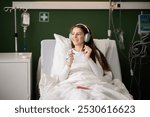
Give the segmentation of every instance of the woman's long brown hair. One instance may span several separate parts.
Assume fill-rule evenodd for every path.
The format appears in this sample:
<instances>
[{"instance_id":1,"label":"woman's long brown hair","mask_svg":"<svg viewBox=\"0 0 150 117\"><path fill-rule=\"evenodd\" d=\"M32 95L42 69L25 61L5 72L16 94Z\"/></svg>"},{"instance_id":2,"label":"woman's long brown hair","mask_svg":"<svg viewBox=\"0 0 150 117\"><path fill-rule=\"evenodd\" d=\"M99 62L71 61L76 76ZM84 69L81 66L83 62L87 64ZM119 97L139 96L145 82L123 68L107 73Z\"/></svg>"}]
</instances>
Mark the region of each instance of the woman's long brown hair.
<instances>
[{"instance_id":1,"label":"woman's long brown hair","mask_svg":"<svg viewBox=\"0 0 150 117\"><path fill-rule=\"evenodd\" d=\"M91 35L91 30L89 28L84 26L85 25L79 24L77 24L71 28L70 32L72 32L73 28L77 27L83 30L84 34L89 33L90 33L91 36L89 42L85 42L85 45L89 46L92 50L91 55L90 56L95 63L96 63L96 58L101 66L102 66L103 70L110 71L111 71L111 70L107 61L105 57L101 51L97 48L93 40L92 33ZM74 45L71 41L72 48L74 48ZM88 28L88 30L86 29Z\"/></svg>"}]
</instances>

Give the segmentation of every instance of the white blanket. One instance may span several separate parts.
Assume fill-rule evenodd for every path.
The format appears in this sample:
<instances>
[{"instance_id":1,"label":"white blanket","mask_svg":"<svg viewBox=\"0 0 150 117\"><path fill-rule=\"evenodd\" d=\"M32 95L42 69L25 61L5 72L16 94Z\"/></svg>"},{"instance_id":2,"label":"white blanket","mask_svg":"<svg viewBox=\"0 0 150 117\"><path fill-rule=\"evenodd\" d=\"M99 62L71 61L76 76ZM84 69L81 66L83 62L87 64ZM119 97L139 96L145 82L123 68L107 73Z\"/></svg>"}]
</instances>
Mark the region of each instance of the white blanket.
<instances>
[{"instance_id":1,"label":"white blanket","mask_svg":"<svg viewBox=\"0 0 150 117\"><path fill-rule=\"evenodd\" d=\"M100 77L96 77L90 69L83 63L84 64L80 64L74 65L70 72L68 79L61 82L59 82L58 78L54 77L53 78L44 74L42 76L42 81L40 81L40 89L41 95L40 99L42 99L49 100L47 99L53 100L51 99L60 100L104 100L110 100L108 99L115 100L119 100L132 99L132 97L127 90L123 83L118 79L116 79L112 80L112 74L110 73L108 73L105 77L101 76Z\"/></svg>"}]
</instances>

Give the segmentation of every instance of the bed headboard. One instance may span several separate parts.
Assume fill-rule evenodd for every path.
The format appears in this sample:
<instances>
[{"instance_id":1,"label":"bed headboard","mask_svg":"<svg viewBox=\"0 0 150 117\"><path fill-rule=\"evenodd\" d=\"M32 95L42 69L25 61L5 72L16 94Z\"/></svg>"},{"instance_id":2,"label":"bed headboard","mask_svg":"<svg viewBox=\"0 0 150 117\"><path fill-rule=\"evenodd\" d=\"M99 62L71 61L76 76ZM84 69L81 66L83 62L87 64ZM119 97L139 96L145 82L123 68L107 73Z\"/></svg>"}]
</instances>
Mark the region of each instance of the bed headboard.
<instances>
[{"instance_id":1,"label":"bed headboard","mask_svg":"<svg viewBox=\"0 0 150 117\"><path fill-rule=\"evenodd\" d=\"M41 68L41 73L44 73L49 74L50 73L53 60L53 57L55 45L56 41L53 39L49 40L51 39L45 39L41 41L41 66L42 70Z\"/></svg>"},{"instance_id":2,"label":"bed headboard","mask_svg":"<svg viewBox=\"0 0 150 117\"><path fill-rule=\"evenodd\" d=\"M113 73L113 77L119 79L123 80L122 79L121 74L120 64L119 60L118 53L115 40L102 39L98 41L96 41L96 45L100 43L103 43L109 47L107 47L107 51L105 55L108 62L111 68ZM50 74L53 58L55 43L57 42L53 39L45 39L41 41L41 73ZM106 51L106 50L102 50L105 51ZM102 49L104 49L103 47Z\"/></svg>"}]
</instances>

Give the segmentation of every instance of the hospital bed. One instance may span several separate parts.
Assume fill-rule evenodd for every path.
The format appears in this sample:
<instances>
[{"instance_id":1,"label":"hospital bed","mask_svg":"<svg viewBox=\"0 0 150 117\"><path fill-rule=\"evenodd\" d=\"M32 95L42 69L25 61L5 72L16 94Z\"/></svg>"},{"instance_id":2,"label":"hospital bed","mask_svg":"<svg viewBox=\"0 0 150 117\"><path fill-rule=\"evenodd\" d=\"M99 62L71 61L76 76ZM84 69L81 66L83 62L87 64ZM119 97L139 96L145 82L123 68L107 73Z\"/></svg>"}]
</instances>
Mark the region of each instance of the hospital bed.
<instances>
[{"instance_id":1,"label":"hospital bed","mask_svg":"<svg viewBox=\"0 0 150 117\"><path fill-rule=\"evenodd\" d=\"M102 52L105 56L109 64L113 74L113 78L115 79L119 79L122 80L120 65L119 60L118 53L115 40L105 39L94 39L94 41L97 46ZM45 74L49 75L51 70L53 61L55 45L56 44L56 40L54 39L43 39L41 42L41 53L38 64L37 75L37 84L39 84L39 82L43 74Z\"/></svg>"},{"instance_id":2,"label":"hospital bed","mask_svg":"<svg viewBox=\"0 0 150 117\"><path fill-rule=\"evenodd\" d=\"M97 86L92 88L91 87L90 94L84 99L133 99L131 95L129 93L125 86L121 81L122 81L120 65L119 60L118 53L115 40L105 39L94 39L95 45L99 48L106 58L109 64L113 74L113 79L110 83L109 81L99 82L100 80L95 79L97 81L94 81L94 79L88 81L85 84L92 81L93 84L89 85L92 86ZM59 61L61 61L61 58L58 58L57 54L62 52L60 48L56 49L58 45L58 39L54 35L55 39L43 39L41 42L41 54L38 65L37 76L37 82L39 90L40 98L38 99L55 99L60 98L55 95L52 94L57 91L54 87L58 84L59 86L59 81L56 77L52 77L51 75L54 68L56 68L57 71L61 70L62 71L64 67L60 67ZM63 95L65 91L69 89L69 92L74 94L74 91L76 91L75 96L78 97L74 99L82 99L82 95L84 95L84 91L80 92L81 90L76 89L74 86L77 84L71 84L70 87L74 87L70 89L71 88L66 89L63 87L64 88L64 92L60 92L61 94L59 95ZM60 99L73 99L75 98L70 96L73 96L69 94L64 96L66 96L66 97ZM104 93L103 94L103 90L99 90L100 88L104 88L106 92ZM78 80L78 82L75 82L80 84L83 81ZM70 45L70 43L64 43L66 49L66 44ZM106 83L107 85L103 87L103 82L104 84ZM61 84L65 85L65 81ZM66 39L70 41L68 38L64 38ZM94 77L92 76L89 74L90 77ZM62 88L61 86L61 91L63 91ZM58 35L57 35L59 37L63 37ZM74 82L74 78L70 80L73 80ZM88 76L85 73L86 77ZM64 54L65 56L66 58L66 54ZM95 91L93 93L91 91ZM68 86L67 82L66 85ZM64 50L63 47L62 50ZM57 65L55 63L56 61Z\"/></svg>"}]
</instances>

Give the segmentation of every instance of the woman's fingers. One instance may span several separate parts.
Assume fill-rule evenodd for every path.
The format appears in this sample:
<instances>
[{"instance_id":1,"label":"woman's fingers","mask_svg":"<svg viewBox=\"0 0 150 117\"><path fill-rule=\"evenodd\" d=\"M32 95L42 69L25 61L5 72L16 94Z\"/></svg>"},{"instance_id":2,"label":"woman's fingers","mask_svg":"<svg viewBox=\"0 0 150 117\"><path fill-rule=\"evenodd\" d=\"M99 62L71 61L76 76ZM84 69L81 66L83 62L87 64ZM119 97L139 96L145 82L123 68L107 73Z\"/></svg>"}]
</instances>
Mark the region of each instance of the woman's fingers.
<instances>
[{"instance_id":1,"label":"woman's fingers","mask_svg":"<svg viewBox=\"0 0 150 117\"><path fill-rule=\"evenodd\" d=\"M90 57L92 50L89 46L85 45L83 49L84 51L85 56L88 58Z\"/></svg>"},{"instance_id":2,"label":"woman's fingers","mask_svg":"<svg viewBox=\"0 0 150 117\"><path fill-rule=\"evenodd\" d=\"M85 45L83 50L84 50L85 53L93 51L92 50L89 46Z\"/></svg>"},{"instance_id":3,"label":"woman's fingers","mask_svg":"<svg viewBox=\"0 0 150 117\"><path fill-rule=\"evenodd\" d=\"M73 51L71 50L69 50L67 60L66 61L68 66L71 67L72 62L73 63L74 58L73 54L74 55Z\"/></svg>"}]
</instances>

